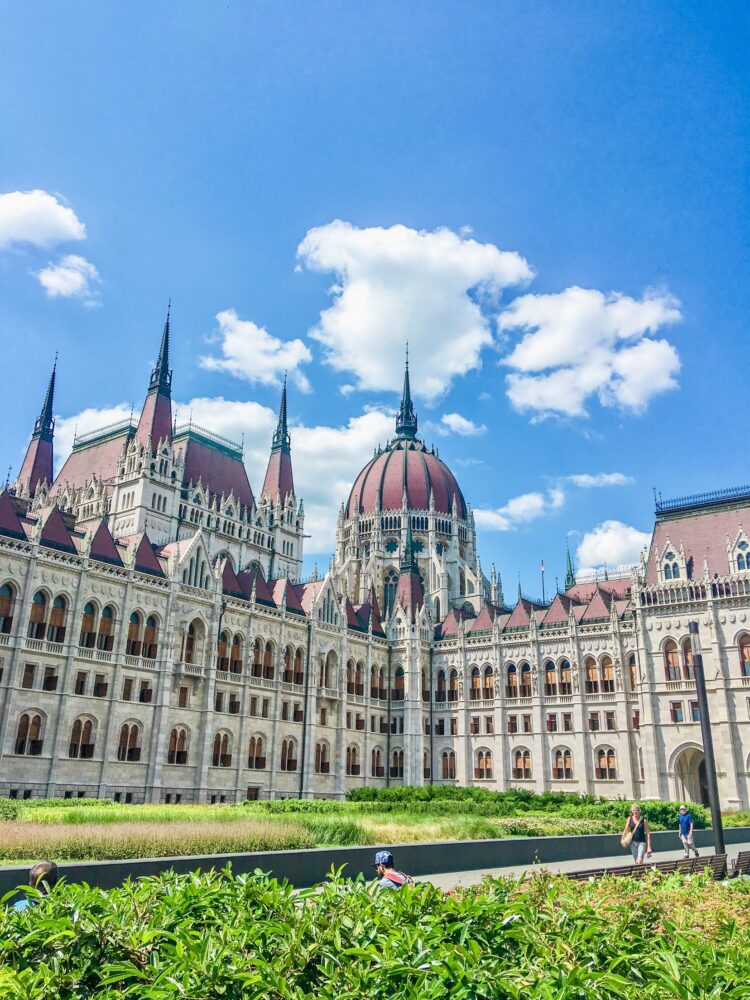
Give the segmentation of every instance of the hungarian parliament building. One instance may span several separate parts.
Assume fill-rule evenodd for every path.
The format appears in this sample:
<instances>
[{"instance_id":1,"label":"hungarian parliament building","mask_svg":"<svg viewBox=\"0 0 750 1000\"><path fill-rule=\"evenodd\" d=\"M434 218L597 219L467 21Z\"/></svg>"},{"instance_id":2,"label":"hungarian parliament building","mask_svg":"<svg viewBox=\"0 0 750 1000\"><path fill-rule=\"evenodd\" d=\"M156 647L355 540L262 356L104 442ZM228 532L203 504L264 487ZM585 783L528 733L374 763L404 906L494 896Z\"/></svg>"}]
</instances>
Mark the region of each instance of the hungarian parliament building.
<instances>
[{"instance_id":1,"label":"hungarian parliament building","mask_svg":"<svg viewBox=\"0 0 750 1000\"><path fill-rule=\"evenodd\" d=\"M611 797L706 800L706 777L688 622L699 622L722 809L750 809L750 535L750 486L657 503L651 546L629 572L576 578L569 556L564 587L545 603L505 594L494 568L485 576L477 550L474 516L452 471L419 436L407 369L394 437L365 464L340 510L334 559L324 577L302 580L304 504L295 491L285 386L264 482L256 494L247 477L241 447L201 427L172 421L169 317L139 417L78 437L56 477L53 471L55 370L52 375L18 478L0 494L0 794L7 797L107 797L123 802L234 802L254 798L343 797L354 787L435 784L585 793Z\"/></svg>"}]
</instances>

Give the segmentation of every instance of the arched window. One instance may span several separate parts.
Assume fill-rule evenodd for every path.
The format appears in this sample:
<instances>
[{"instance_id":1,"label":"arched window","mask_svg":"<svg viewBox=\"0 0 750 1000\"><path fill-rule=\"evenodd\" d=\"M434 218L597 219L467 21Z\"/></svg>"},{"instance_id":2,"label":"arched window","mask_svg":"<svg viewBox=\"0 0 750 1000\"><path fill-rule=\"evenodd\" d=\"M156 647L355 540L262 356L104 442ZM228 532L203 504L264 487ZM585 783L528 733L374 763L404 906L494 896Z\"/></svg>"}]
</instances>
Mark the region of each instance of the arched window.
<instances>
[{"instance_id":1,"label":"arched window","mask_svg":"<svg viewBox=\"0 0 750 1000\"><path fill-rule=\"evenodd\" d=\"M557 696L557 673L554 662L548 661L545 666L545 690L544 692L546 696Z\"/></svg>"},{"instance_id":2,"label":"arched window","mask_svg":"<svg viewBox=\"0 0 750 1000\"><path fill-rule=\"evenodd\" d=\"M28 632L28 637L34 639L43 639L46 632L46 628L48 609L48 603L46 594L42 591L38 591L33 598L29 619Z\"/></svg>"},{"instance_id":3,"label":"arched window","mask_svg":"<svg viewBox=\"0 0 750 1000\"><path fill-rule=\"evenodd\" d=\"M231 673L238 675L242 673L242 637L238 632L233 636L230 651L230 657L229 668Z\"/></svg>"},{"instance_id":4,"label":"arched window","mask_svg":"<svg viewBox=\"0 0 750 1000\"><path fill-rule=\"evenodd\" d=\"M354 670L354 661L351 659L347 661L346 670L346 676L347 694L353 695L355 687Z\"/></svg>"},{"instance_id":5,"label":"arched window","mask_svg":"<svg viewBox=\"0 0 750 1000\"><path fill-rule=\"evenodd\" d=\"M355 696L364 696L364 673L365 669L363 661L357 661L355 672Z\"/></svg>"},{"instance_id":6,"label":"arched window","mask_svg":"<svg viewBox=\"0 0 750 1000\"><path fill-rule=\"evenodd\" d=\"M492 779L493 775L493 762L492 753L490 750L480 749L475 752L475 779L482 780Z\"/></svg>"},{"instance_id":7,"label":"arched window","mask_svg":"<svg viewBox=\"0 0 750 1000\"><path fill-rule=\"evenodd\" d=\"M595 776L597 780L617 780L617 768L615 751L610 747L601 747L597 749L595 756L596 761Z\"/></svg>"},{"instance_id":8,"label":"arched window","mask_svg":"<svg viewBox=\"0 0 750 1000\"><path fill-rule=\"evenodd\" d=\"M229 665L229 648L230 636L228 631L224 630L220 634L218 638L217 649L217 654L216 669L227 672Z\"/></svg>"},{"instance_id":9,"label":"arched window","mask_svg":"<svg viewBox=\"0 0 750 1000\"><path fill-rule=\"evenodd\" d=\"M130 617L126 646L126 655L139 656L141 649L141 637L142 619L140 613L134 611Z\"/></svg>"},{"instance_id":10,"label":"arched window","mask_svg":"<svg viewBox=\"0 0 750 1000\"><path fill-rule=\"evenodd\" d=\"M436 702L445 702L447 689L445 670L441 669L437 673L437 681L436 694L435 696Z\"/></svg>"},{"instance_id":11,"label":"arched window","mask_svg":"<svg viewBox=\"0 0 750 1000\"><path fill-rule=\"evenodd\" d=\"M371 777L385 777L385 770L383 762L383 753L380 747L374 747L371 752Z\"/></svg>"},{"instance_id":12,"label":"arched window","mask_svg":"<svg viewBox=\"0 0 750 1000\"><path fill-rule=\"evenodd\" d=\"M470 695L470 700L481 700L481 673L479 667L475 666L471 672L469 697Z\"/></svg>"},{"instance_id":13,"label":"arched window","mask_svg":"<svg viewBox=\"0 0 750 1000\"><path fill-rule=\"evenodd\" d=\"M613 663L609 656L604 656L601 662L602 691L605 693L613 693L615 690L615 679Z\"/></svg>"},{"instance_id":14,"label":"arched window","mask_svg":"<svg viewBox=\"0 0 750 1000\"><path fill-rule=\"evenodd\" d=\"M679 655L676 642L669 638L664 645L664 656L666 679L669 681L676 681L681 679L681 671L679 659Z\"/></svg>"},{"instance_id":15,"label":"arched window","mask_svg":"<svg viewBox=\"0 0 750 1000\"><path fill-rule=\"evenodd\" d=\"M394 569L389 569L385 575L384 586L384 600L385 618L390 617L395 601L398 585L398 575Z\"/></svg>"},{"instance_id":16,"label":"arched window","mask_svg":"<svg viewBox=\"0 0 750 1000\"><path fill-rule=\"evenodd\" d=\"M443 780L453 780L456 776L456 759L454 750L444 750L441 754L441 776Z\"/></svg>"},{"instance_id":17,"label":"arched window","mask_svg":"<svg viewBox=\"0 0 750 1000\"><path fill-rule=\"evenodd\" d=\"M176 727L171 730L168 746L167 762L171 764L186 765L188 761L187 752L187 730L183 727Z\"/></svg>"},{"instance_id":18,"label":"arched window","mask_svg":"<svg viewBox=\"0 0 750 1000\"><path fill-rule=\"evenodd\" d=\"M15 743L15 753L19 755L39 756L42 752L43 746L43 718L41 714L31 711L26 711L20 716Z\"/></svg>"},{"instance_id":19,"label":"arched window","mask_svg":"<svg viewBox=\"0 0 750 1000\"><path fill-rule=\"evenodd\" d=\"M82 619L81 630L79 638L79 646L85 648L92 648L96 645L97 625L97 610L96 605L92 602L87 602L84 607Z\"/></svg>"},{"instance_id":20,"label":"arched window","mask_svg":"<svg viewBox=\"0 0 750 1000\"><path fill-rule=\"evenodd\" d=\"M266 765L266 759L264 755L264 741L262 736L255 735L250 738L248 750L248 768L253 769L265 769Z\"/></svg>"},{"instance_id":21,"label":"arched window","mask_svg":"<svg viewBox=\"0 0 750 1000\"><path fill-rule=\"evenodd\" d=\"M568 747L554 749L552 756L552 776L553 780L569 780L573 778L572 754Z\"/></svg>"},{"instance_id":22,"label":"arched window","mask_svg":"<svg viewBox=\"0 0 750 1000\"><path fill-rule=\"evenodd\" d=\"M253 648L252 677L262 677L262 660L263 640L260 638L256 638Z\"/></svg>"},{"instance_id":23,"label":"arched window","mask_svg":"<svg viewBox=\"0 0 750 1000\"><path fill-rule=\"evenodd\" d=\"M694 680L694 662L692 646L690 639L686 638L682 644L682 660L683 672L685 679Z\"/></svg>"},{"instance_id":24,"label":"arched window","mask_svg":"<svg viewBox=\"0 0 750 1000\"><path fill-rule=\"evenodd\" d=\"M531 697L532 692L531 677L531 669L528 663L521 663L520 680L520 697Z\"/></svg>"},{"instance_id":25,"label":"arched window","mask_svg":"<svg viewBox=\"0 0 750 1000\"><path fill-rule=\"evenodd\" d=\"M203 660L205 632L205 628L202 621L196 618L189 624L185 639L184 659L186 663L201 663Z\"/></svg>"},{"instance_id":26,"label":"arched window","mask_svg":"<svg viewBox=\"0 0 750 1000\"><path fill-rule=\"evenodd\" d=\"M0 634L10 634L13 622L15 599L15 590L12 585L6 583L0 589Z\"/></svg>"},{"instance_id":27,"label":"arched window","mask_svg":"<svg viewBox=\"0 0 750 1000\"><path fill-rule=\"evenodd\" d=\"M664 568L664 576L666 580L672 580L672 569L670 563L665 563Z\"/></svg>"},{"instance_id":28,"label":"arched window","mask_svg":"<svg viewBox=\"0 0 750 1000\"><path fill-rule=\"evenodd\" d=\"M587 693L599 693L599 675L596 662L593 657L587 657L584 664L586 677L585 684L585 689Z\"/></svg>"},{"instance_id":29,"label":"arched window","mask_svg":"<svg viewBox=\"0 0 750 1000\"><path fill-rule=\"evenodd\" d=\"M346 752L346 774L350 776L358 776L361 770L359 754L359 747L355 744L348 746Z\"/></svg>"},{"instance_id":30,"label":"arched window","mask_svg":"<svg viewBox=\"0 0 750 1000\"><path fill-rule=\"evenodd\" d=\"M294 679L293 677L294 684L301 686L304 684L304 671L303 658L304 654L302 648L298 648L295 653L294 666Z\"/></svg>"},{"instance_id":31,"label":"arched window","mask_svg":"<svg viewBox=\"0 0 750 1000\"><path fill-rule=\"evenodd\" d=\"M514 780L531 780L532 776L531 757L529 750L525 748L519 748L515 750L513 757L513 764L512 775Z\"/></svg>"},{"instance_id":32,"label":"arched window","mask_svg":"<svg viewBox=\"0 0 750 1000\"><path fill-rule=\"evenodd\" d=\"M423 779L426 780L430 779L431 775L431 768L430 755L428 750L423 750Z\"/></svg>"},{"instance_id":33,"label":"arched window","mask_svg":"<svg viewBox=\"0 0 750 1000\"><path fill-rule=\"evenodd\" d=\"M750 677L750 635L743 633L740 637L738 645L739 645L740 671L742 677Z\"/></svg>"},{"instance_id":34,"label":"arched window","mask_svg":"<svg viewBox=\"0 0 750 1000\"><path fill-rule=\"evenodd\" d=\"M144 658L152 660L156 659L158 651L158 624L155 615L150 615L146 620L142 649L142 654Z\"/></svg>"},{"instance_id":35,"label":"arched window","mask_svg":"<svg viewBox=\"0 0 750 1000\"><path fill-rule=\"evenodd\" d=\"M518 673L516 665L512 663L508 665L506 673L506 697L509 699L514 699L518 697Z\"/></svg>"},{"instance_id":36,"label":"arched window","mask_svg":"<svg viewBox=\"0 0 750 1000\"><path fill-rule=\"evenodd\" d=\"M448 700L453 702L458 701L459 693L459 677L457 669L452 669L449 674Z\"/></svg>"},{"instance_id":37,"label":"arched window","mask_svg":"<svg viewBox=\"0 0 750 1000\"><path fill-rule=\"evenodd\" d=\"M69 748L69 758L78 758L89 759L93 757L94 748L93 731L93 720L84 718L77 718L74 722L72 727Z\"/></svg>"},{"instance_id":38,"label":"arched window","mask_svg":"<svg viewBox=\"0 0 750 1000\"><path fill-rule=\"evenodd\" d=\"M483 698L486 700L490 700L494 698L494 672L491 664L484 667L483 680Z\"/></svg>"},{"instance_id":39,"label":"arched window","mask_svg":"<svg viewBox=\"0 0 750 1000\"><path fill-rule=\"evenodd\" d=\"M568 695L572 694L572 672L570 663L566 658L560 662L560 695Z\"/></svg>"},{"instance_id":40,"label":"arched window","mask_svg":"<svg viewBox=\"0 0 750 1000\"><path fill-rule=\"evenodd\" d=\"M296 771L297 767L296 750L296 741L292 738L287 738L282 741L281 754L281 771Z\"/></svg>"},{"instance_id":41,"label":"arched window","mask_svg":"<svg viewBox=\"0 0 750 1000\"><path fill-rule=\"evenodd\" d=\"M320 663L320 678L319 682L321 686L328 688L332 687L336 677L337 665L337 656L334 650L329 650L325 657Z\"/></svg>"},{"instance_id":42,"label":"arched window","mask_svg":"<svg viewBox=\"0 0 750 1000\"><path fill-rule=\"evenodd\" d=\"M141 726L136 722L126 722L121 726L118 744L117 759L122 762L135 762L140 761L141 755Z\"/></svg>"},{"instance_id":43,"label":"arched window","mask_svg":"<svg viewBox=\"0 0 750 1000\"><path fill-rule=\"evenodd\" d=\"M405 685L404 670L399 665L394 672L394 682L391 697L393 701L404 701Z\"/></svg>"},{"instance_id":44,"label":"arched window","mask_svg":"<svg viewBox=\"0 0 750 1000\"><path fill-rule=\"evenodd\" d=\"M213 747L212 764L215 767L230 767L232 762L231 747L231 738L229 733L225 731L220 731L215 734Z\"/></svg>"},{"instance_id":45,"label":"arched window","mask_svg":"<svg viewBox=\"0 0 750 1000\"><path fill-rule=\"evenodd\" d=\"M677 580L680 576L679 566L677 562L672 562L672 578Z\"/></svg>"},{"instance_id":46,"label":"arched window","mask_svg":"<svg viewBox=\"0 0 750 1000\"><path fill-rule=\"evenodd\" d=\"M315 772L321 774L328 774L330 771L330 753L327 741L318 741L316 744L315 759Z\"/></svg>"},{"instance_id":47,"label":"arched window","mask_svg":"<svg viewBox=\"0 0 750 1000\"><path fill-rule=\"evenodd\" d=\"M66 630L67 602L66 597L59 595L53 599L47 634L48 641L56 643L63 643L65 638Z\"/></svg>"},{"instance_id":48,"label":"arched window","mask_svg":"<svg viewBox=\"0 0 750 1000\"><path fill-rule=\"evenodd\" d=\"M293 663L294 653L292 645L287 645L284 651L283 662L283 675L282 677L283 683L291 684L293 680Z\"/></svg>"},{"instance_id":49,"label":"arched window","mask_svg":"<svg viewBox=\"0 0 750 1000\"><path fill-rule=\"evenodd\" d=\"M274 651L274 645L270 640L266 642L263 661L263 677L270 680L274 680L274 665L273 661Z\"/></svg>"},{"instance_id":50,"label":"arched window","mask_svg":"<svg viewBox=\"0 0 750 1000\"><path fill-rule=\"evenodd\" d=\"M393 749L391 757L391 761L390 778L403 778L404 762L403 749Z\"/></svg>"},{"instance_id":51,"label":"arched window","mask_svg":"<svg viewBox=\"0 0 750 1000\"><path fill-rule=\"evenodd\" d=\"M97 649L106 652L111 652L113 648L114 638L115 612L113 606L107 606L103 608L99 622L97 641Z\"/></svg>"}]
</instances>

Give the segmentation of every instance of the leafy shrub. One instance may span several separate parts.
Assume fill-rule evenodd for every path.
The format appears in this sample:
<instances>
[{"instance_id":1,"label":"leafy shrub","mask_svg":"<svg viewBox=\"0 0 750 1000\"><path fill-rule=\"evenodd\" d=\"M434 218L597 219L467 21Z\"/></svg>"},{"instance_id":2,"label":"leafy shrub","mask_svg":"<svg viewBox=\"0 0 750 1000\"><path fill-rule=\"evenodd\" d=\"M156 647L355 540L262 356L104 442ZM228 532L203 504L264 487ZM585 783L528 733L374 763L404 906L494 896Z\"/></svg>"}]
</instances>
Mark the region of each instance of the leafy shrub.
<instances>
[{"instance_id":1,"label":"leafy shrub","mask_svg":"<svg viewBox=\"0 0 750 1000\"><path fill-rule=\"evenodd\" d=\"M3 798L0 798L0 820L14 820L17 818L19 811L19 804L17 801Z\"/></svg>"},{"instance_id":2,"label":"leafy shrub","mask_svg":"<svg viewBox=\"0 0 750 1000\"><path fill-rule=\"evenodd\" d=\"M262 875L232 878L229 871L145 879L105 892L82 885L59 885L47 899L21 913L3 908L0 914L0 996L14 1000L77 998L161 1000L187 996L193 1000L331 1000L363 998L405 1000L500 1000L577 1000L581 998L666 1000L708 997L746 998L750 972L750 883L718 885L706 878L650 877L637 881L607 879L578 884L561 877L538 876L525 883L499 879L446 896L431 885L416 885L392 894L334 877L322 887L300 892Z\"/></svg>"}]
</instances>

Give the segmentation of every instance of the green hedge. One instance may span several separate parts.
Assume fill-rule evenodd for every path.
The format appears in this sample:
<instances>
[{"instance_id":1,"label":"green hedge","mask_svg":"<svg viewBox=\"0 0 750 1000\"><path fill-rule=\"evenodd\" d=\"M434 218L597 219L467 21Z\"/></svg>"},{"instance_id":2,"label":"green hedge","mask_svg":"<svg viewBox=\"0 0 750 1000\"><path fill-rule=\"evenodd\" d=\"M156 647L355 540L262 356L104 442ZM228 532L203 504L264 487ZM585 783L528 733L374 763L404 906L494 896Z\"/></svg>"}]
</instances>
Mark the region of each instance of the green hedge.
<instances>
[{"instance_id":1,"label":"green hedge","mask_svg":"<svg viewBox=\"0 0 750 1000\"><path fill-rule=\"evenodd\" d=\"M750 883L715 884L705 877L648 876L642 881L605 879L579 884L562 877L537 876L525 884L500 879L447 896L429 884L391 892L335 878L322 887L298 892L262 875L236 878L217 872L145 879L105 893L84 885L61 885L45 900L21 913L0 907L0 995L6 1000L111 1000L126 997L142 1000L496 1000L566 1000L745 998L750 977Z\"/></svg>"}]
</instances>

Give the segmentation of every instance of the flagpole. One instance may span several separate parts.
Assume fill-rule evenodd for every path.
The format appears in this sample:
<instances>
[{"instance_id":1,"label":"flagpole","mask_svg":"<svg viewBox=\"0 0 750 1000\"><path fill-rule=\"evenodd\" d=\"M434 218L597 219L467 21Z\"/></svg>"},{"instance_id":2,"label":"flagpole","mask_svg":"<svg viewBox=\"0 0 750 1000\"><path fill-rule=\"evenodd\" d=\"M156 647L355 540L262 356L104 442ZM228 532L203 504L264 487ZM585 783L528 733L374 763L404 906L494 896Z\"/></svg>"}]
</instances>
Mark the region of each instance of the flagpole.
<instances>
[{"instance_id":1,"label":"flagpole","mask_svg":"<svg viewBox=\"0 0 750 1000\"><path fill-rule=\"evenodd\" d=\"M544 563L542 560L541 565L541 570L542 592L542 603L545 604L545 590L544 575L545 571L544 567Z\"/></svg>"}]
</instances>

